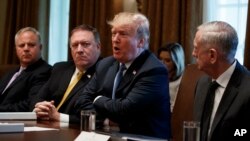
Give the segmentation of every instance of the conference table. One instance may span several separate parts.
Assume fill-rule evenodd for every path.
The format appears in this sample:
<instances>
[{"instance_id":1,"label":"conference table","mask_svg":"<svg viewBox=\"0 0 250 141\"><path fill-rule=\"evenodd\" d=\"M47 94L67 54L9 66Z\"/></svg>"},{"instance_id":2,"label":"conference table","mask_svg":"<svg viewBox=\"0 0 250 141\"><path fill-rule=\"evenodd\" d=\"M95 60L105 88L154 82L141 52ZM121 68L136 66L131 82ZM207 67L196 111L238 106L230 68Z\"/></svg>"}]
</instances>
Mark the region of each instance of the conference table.
<instances>
[{"instance_id":1,"label":"conference table","mask_svg":"<svg viewBox=\"0 0 250 141\"><path fill-rule=\"evenodd\" d=\"M25 128L26 127L40 127L48 129L55 129L55 130L35 131L31 131L16 133L0 133L0 141L74 141L78 136L81 132L80 129L80 125L76 124L70 124L66 126L61 124L60 122L48 121L13 121L9 120L6 122L11 123L24 123ZM121 141L132 140L134 139L125 139L122 137L127 136L138 138L134 140L143 140L162 141L167 141L163 139L154 138L145 136L135 135L130 136L130 134L124 134L116 132L111 131L107 132L99 130L96 131L96 133L110 136L110 137L109 141ZM0 122L4 122L5 121L0 121Z\"/></svg>"},{"instance_id":2,"label":"conference table","mask_svg":"<svg viewBox=\"0 0 250 141\"><path fill-rule=\"evenodd\" d=\"M57 129L59 130L36 131L32 131L17 133L0 133L0 140L3 141L73 141L80 133L80 129L79 131L80 126L71 124L67 126L60 126L60 124L59 122L47 121L6 121L9 123L24 123L24 126L27 127L41 127ZM5 121L0 121L3 122Z\"/></svg>"}]
</instances>

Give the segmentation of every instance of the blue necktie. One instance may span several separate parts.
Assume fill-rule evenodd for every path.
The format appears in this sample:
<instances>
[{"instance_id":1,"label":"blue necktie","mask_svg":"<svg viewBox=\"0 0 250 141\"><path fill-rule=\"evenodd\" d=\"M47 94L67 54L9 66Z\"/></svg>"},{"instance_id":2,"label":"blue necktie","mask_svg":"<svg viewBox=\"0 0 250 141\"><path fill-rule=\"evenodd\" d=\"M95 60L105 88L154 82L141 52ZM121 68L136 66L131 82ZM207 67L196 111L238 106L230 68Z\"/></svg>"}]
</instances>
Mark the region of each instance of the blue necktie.
<instances>
[{"instance_id":1,"label":"blue necktie","mask_svg":"<svg viewBox=\"0 0 250 141\"><path fill-rule=\"evenodd\" d=\"M113 88L112 95L112 99L115 99L115 96L116 90L123 76L123 71L127 69L126 68L125 64L121 64L115 78Z\"/></svg>"}]
</instances>

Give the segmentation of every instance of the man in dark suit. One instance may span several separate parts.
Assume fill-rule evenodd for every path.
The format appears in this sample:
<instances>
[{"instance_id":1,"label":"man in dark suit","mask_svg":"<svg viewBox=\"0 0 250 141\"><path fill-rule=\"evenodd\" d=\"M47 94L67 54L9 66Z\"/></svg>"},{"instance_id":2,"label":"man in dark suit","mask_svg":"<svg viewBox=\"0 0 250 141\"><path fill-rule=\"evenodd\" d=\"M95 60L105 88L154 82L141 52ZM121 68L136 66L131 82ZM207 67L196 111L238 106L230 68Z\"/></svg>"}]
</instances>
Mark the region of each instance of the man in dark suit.
<instances>
[{"instance_id":1,"label":"man in dark suit","mask_svg":"<svg viewBox=\"0 0 250 141\"><path fill-rule=\"evenodd\" d=\"M239 141L246 140L250 140L249 136L250 132L250 86L250 74L248 70L237 61L234 57L237 49L238 41L237 33L233 27L227 23L219 21L204 23L198 27L194 41L194 45L193 56L197 59L198 68L206 73L207 75L203 77L198 81L195 94L195 99L194 116L195 120L200 121L201 123L200 141L216 141L235 140ZM210 82L217 83L217 87L214 88L214 93L210 88ZM249 132L245 134L238 134L245 129Z\"/></svg>"},{"instance_id":2,"label":"man in dark suit","mask_svg":"<svg viewBox=\"0 0 250 141\"><path fill-rule=\"evenodd\" d=\"M71 33L70 42L71 53L73 61L62 62L56 63L53 67L52 73L50 78L41 90L36 98L32 101L31 108L35 107L34 111L37 113L37 117L41 119L52 120L66 122L75 123L79 122L80 115L77 115L73 107L77 98L77 93L82 90L92 77L95 71L95 66L99 58L101 50L101 47L99 34L96 29L88 25L82 25L73 29ZM72 86L76 77L78 72L84 73L75 84L76 85Z\"/></svg>"},{"instance_id":3,"label":"man in dark suit","mask_svg":"<svg viewBox=\"0 0 250 141\"><path fill-rule=\"evenodd\" d=\"M17 68L11 71L1 78L0 83L0 112L25 112L29 111L29 107L30 99L35 96L40 89L43 85L48 79L50 75L51 66L46 63L41 57L41 52L42 46L40 37L40 33L35 29L31 27L27 27L18 31L15 37L15 47L18 58L20 62L20 67Z\"/></svg>"},{"instance_id":4,"label":"man in dark suit","mask_svg":"<svg viewBox=\"0 0 250 141\"><path fill-rule=\"evenodd\" d=\"M117 124L122 132L138 134L152 136L162 138L170 138L170 104L168 84L168 74L166 69L162 63L148 50L149 42L149 24L148 20L144 15L137 13L127 13L126 12L117 14L113 20L108 23L112 26L112 41L113 55L104 59L97 65L96 72L93 78L85 88L75 105L79 112L83 109L95 109L97 113L97 119L101 118L105 119L105 124ZM115 83L120 79L119 74L125 75L121 79L120 84ZM125 66L127 68L122 72L118 71ZM116 89L114 85L118 85Z\"/></svg>"}]
</instances>

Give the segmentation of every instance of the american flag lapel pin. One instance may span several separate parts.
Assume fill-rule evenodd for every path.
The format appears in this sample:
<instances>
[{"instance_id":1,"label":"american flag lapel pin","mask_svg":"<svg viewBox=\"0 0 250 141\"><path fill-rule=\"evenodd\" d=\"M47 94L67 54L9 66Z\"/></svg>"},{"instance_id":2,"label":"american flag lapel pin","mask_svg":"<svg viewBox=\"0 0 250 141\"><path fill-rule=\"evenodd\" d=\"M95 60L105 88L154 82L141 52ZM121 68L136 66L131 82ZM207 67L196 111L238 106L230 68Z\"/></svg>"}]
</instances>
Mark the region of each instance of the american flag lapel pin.
<instances>
[{"instance_id":1,"label":"american flag lapel pin","mask_svg":"<svg viewBox=\"0 0 250 141\"><path fill-rule=\"evenodd\" d=\"M87 75L88 78L91 78L91 75Z\"/></svg>"},{"instance_id":2,"label":"american flag lapel pin","mask_svg":"<svg viewBox=\"0 0 250 141\"><path fill-rule=\"evenodd\" d=\"M133 73L134 76L136 73L135 69L132 73Z\"/></svg>"}]
</instances>

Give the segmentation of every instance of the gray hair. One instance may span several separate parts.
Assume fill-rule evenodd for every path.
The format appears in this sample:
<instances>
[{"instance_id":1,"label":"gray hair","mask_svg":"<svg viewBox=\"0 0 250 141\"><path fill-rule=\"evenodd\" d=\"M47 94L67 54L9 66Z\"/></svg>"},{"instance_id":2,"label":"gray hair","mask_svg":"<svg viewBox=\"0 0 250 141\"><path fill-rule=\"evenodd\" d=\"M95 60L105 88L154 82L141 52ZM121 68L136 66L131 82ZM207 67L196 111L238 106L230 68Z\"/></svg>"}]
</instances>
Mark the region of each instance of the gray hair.
<instances>
[{"instance_id":1,"label":"gray hair","mask_svg":"<svg viewBox=\"0 0 250 141\"><path fill-rule=\"evenodd\" d=\"M38 38L39 44L41 44L41 38L40 34L35 28L31 27L26 27L21 29L16 33L15 38L15 45L17 40L17 39L21 33L23 33L29 31L34 33Z\"/></svg>"},{"instance_id":2,"label":"gray hair","mask_svg":"<svg viewBox=\"0 0 250 141\"><path fill-rule=\"evenodd\" d=\"M108 21L108 24L112 26L112 27L116 25L131 25L136 32L137 32L137 36L140 38L144 38L146 42L145 41L144 49L148 49L149 47L149 39L150 35L149 26L149 22L145 15L139 13L121 12L116 15L112 21Z\"/></svg>"},{"instance_id":3,"label":"gray hair","mask_svg":"<svg viewBox=\"0 0 250 141\"><path fill-rule=\"evenodd\" d=\"M201 35L200 42L203 44L213 44L220 48L226 57L229 58L234 58L234 56L235 56L238 44L238 37L237 33L233 27L229 24L225 22L221 21L212 21L214 22L210 22L200 25L197 29L202 32L202 37Z\"/></svg>"}]
</instances>

